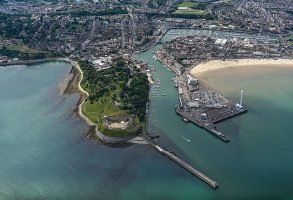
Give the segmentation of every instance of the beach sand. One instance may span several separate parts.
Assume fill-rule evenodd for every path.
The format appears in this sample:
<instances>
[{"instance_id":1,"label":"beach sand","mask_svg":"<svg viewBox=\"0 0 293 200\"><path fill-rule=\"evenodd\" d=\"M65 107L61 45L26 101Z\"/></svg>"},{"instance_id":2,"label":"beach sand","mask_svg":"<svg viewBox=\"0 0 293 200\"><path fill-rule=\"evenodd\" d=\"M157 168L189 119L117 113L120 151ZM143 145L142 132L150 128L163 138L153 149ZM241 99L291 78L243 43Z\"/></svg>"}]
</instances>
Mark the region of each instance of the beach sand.
<instances>
[{"instance_id":1,"label":"beach sand","mask_svg":"<svg viewBox=\"0 0 293 200\"><path fill-rule=\"evenodd\" d=\"M191 71L191 74L196 77L200 77L201 76L207 72L209 72L222 69L228 70L232 70L232 71L240 69L244 69L248 70L248 68L253 70L254 69L264 68L268 69L285 68L291 68L291 66L293 70L293 59L276 59L278 60L270 59L239 59L235 60L224 60L226 61L218 60L214 60L201 63L193 68Z\"/></svg>"}]
</instances>

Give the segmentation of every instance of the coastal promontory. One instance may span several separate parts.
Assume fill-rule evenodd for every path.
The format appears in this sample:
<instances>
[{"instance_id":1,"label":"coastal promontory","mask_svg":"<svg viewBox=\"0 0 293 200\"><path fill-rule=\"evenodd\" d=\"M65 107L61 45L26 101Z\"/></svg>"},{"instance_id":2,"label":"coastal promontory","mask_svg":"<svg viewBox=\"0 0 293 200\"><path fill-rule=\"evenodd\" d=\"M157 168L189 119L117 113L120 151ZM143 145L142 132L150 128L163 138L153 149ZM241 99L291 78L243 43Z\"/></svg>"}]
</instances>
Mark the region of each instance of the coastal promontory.
<instances>
[{"instance_id":1,"label":"coastal promontory","mask_svg":"<svg viewBox=\"0 0 293 200\"><path fill-rule=\"evenodd\" d=\"M96 126L97 135L102 134L108 137L117 137L121 138L125 137L127 139L133 137L142 131L146 119L145 115L148 98L149 87L147 75L130 61L120 60L102 70L97 70L94 66L87 62L83 61L79 61L79 66L83 74L83 78L81 82L81 87L86 91L88 95L84 100L81 106L81 113Z\"/></svg>"}]
</instances>

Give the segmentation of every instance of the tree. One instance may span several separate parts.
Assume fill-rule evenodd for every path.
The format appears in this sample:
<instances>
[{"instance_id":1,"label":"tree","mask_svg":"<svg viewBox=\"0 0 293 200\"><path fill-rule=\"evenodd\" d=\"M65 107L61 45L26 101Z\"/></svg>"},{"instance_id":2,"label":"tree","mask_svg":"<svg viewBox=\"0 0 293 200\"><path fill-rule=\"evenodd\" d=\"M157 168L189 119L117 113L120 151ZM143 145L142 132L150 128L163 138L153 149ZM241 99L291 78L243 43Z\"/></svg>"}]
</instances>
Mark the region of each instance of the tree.
<instances>
[{"instance_id":1,"label":"tree","mask_svg":"<svg viewBox=\"0 0 293 200\"><path fill-rule=\"evenodd\" d=\"M114 64L118 67L124 67L125 65L125 61L124 60L120 60L118 61Z\"/></svg>"}]
</instances>

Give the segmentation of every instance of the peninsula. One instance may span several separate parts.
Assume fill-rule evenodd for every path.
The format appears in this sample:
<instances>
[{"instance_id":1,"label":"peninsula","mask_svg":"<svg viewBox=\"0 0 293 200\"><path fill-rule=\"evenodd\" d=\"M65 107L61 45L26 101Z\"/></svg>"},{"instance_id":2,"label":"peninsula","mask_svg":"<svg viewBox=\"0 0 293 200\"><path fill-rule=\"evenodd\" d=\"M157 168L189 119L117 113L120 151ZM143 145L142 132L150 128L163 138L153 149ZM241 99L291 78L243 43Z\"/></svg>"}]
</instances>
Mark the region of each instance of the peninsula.
<instances>
[{"instance_id":1,"label":"peninsula","mask_svg":"<svg viewBox=\"0 0 293 200\"><path fill-rule=\"evenodd\" d=\"M126 142L141 132L146 119L145 112L148 101L148 95L149 87L147 75L135 67L135 64L128 61L119 60L106 69L97 71L90 63L83 61L78 61L78 66L82 73L82 79L80 83L80 88L85 95L79 107L80 113L90 126L93 126L97 137L104 142L109 143L120 143Z\"/></svg>"}]
</instances>

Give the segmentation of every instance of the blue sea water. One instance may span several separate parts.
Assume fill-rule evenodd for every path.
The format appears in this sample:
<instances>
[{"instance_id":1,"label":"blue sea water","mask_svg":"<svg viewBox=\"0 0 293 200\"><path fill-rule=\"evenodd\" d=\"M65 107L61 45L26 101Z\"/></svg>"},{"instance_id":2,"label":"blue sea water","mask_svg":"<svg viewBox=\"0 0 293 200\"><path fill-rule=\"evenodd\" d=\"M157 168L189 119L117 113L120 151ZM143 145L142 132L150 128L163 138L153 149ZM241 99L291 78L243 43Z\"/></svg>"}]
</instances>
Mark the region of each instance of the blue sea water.
<instances>
[{"instance_id":1,"label":"blue sea water","mask_svg":"<svg viewBox=\"0 0 293 200\"><path fill-rule=\"evenodd\" d=\"M64 76L69 73L71 66L65 63L53 62L44 64L29 66L13 66L0 68L0 159L0 199L160 199L186 196L185 191L189 187L192 195L193 188L198 191L200 187L207 188L203 183L197 181L182 169L163 157L148 146L144 145L136 145L125 148L113 148L98 144L95 140L87 140L85 136L86 127L85 123L77 118L72 118L71 115L78 100L78 95L72 95L65 97L59 95L57 87L58 83L63 80ZM170 191L170 188L178 188L178 190Z\"/></svg>"}]
</instances>

